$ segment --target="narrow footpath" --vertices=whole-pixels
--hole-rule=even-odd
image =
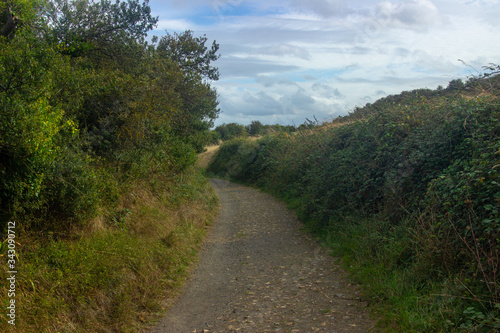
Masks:
[[[358,288],[347,283],[344,274],[333,257],[302,229],[302,225],[286,206],[267,194],[223,180],[213,179],[211,183],[219,196],[222,207],[218,219],[207,238],[200,256],[200,261],[186,285],[185,289],[152,333],[225,332],[364,332],[375,332],[374,325],[369,317],[367,307]]]

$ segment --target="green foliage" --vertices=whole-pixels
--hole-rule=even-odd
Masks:
[[[221,139],[220,135],[217,131],[213,130],[209,132],[207,138],[208,141],[207,142],[208,145],[217,145]]]
[[[57,138],[59,131],[66,125],[62,122],[63,116],[63,110],[52,106],[49,101],[53,87],[52,82],[53,77],[50,70],[53,65],[53,59],[56,55],[44,47],[43,43],[30,35],[29,30],[18,31],[15,38],[9,39],[0,36],[0,131],[2,135],[0,139],[0,172],[2,176],[0,182],[0,205],[2,212],[2,229],[5,215],[16,216],[16,212],[39,207],[41,203],[37,200],[41,196],[42,186],[46,176],[44,172],[55,157],[57,152]]]
[[[0,189],[0,226],[3,230],[5,221],[13,219],[23,220],[26,230],[51,231],[61,236],[75,227],[81,228],[106,205],[116,205],[120,192],[138,179],[149,180],[153,183],[174,177],[195,162],[195,152],[200,152],[210,139],[209,130],[219,111],[216,91],[204,79],[216,79],[218,72],[210,63],[218,59],[216,42],[209,51],[205,46],[206,37],[195,37],[192,32],[162,38],[158,46],[148,44],[143,37],[159,22],[151,13],[148,3],[137,0],[118,1],[56,0],[46,2],[30,1],[0,1],[0,30],[4,31],[9,19],[16,19],[16,25],[0,37]]]
[[[388,311],[398,312],[397,320],[402,330],[424,331],[434,327],[443,330],[472,329],[485,332],[498,325],[500,250],[499,234],[500,230],[499,208],[500,198],[499,172],[500,158],[500,110],[494,84],[498,78],[493,76],[471,81],[473,85],[465,85],[453,90],[418,90],[388,97],[356,110],[349,116],[310,132],[300,131],[292,135],[274,134],[252,142],[243,140],[231,141],[222,145],[207,169],[214,174],[257,185],[287,200],[311,229],[326,239],[368,289],[373,298],[383,300],[389,307]],[[467,91],[474,96],[484,92],[484,87],[491,87],[483,98],[458,97],[456,89]]]
[[[145,36],[158,22],[158,18],[152,17],[150,8],[146,2],[140,3],[139,0],[115,1],[104,0],[96,2],[85,0],[70,1],[66,0],[54,0],[49,2],[47,13],[47,20],[51,28],[47,37],[56,47],[59,52],[75,57],[87,55],[92,52],[98,53],[101,57],[112,58],[120,55],[115,51],[125,51],[120,47]]]
[[[230,141],[224,142],[219,148],[215,154],[207,169],[208,172],[219,173],[217,174],[222,177],[226,177],[230,170],[229,162],[230,164],[232,160],[232,157],[236,155],[240,147],[245,141],[242,139],[235,139]]]
[[[463,81],[460,79],[457,79],[450,81],[448,87],[445,89],[453,91],[455,90],[459,90],[463,89],[465,85]]]
[[[184,138],[186,142],[191,143],[196,146],[196,150],[201,152],[203,147],[208,141],[208,133],[219,113],[216,89],[210,86],[208,80],[218,80],[219,74],[217,69],[210,64],[219,58],[218,52],[219,45],[214,41],[210,50],[205,45],[207,40],[206,36],[200,37],[194,37],[192,31],[187,31],[182,34],[167,35],[161,38],[155,50],[156,61],[160,63],[166,63],[170,71],[179,71],[180,79],[162,83],[166,86],[170,86],[177,100],[174,105],[181,107],[172,124],[172,129],[177,136]]]
[[[159,20],[152,16],[147,1],[68,0],[0,0],[0,233],[5,232],[6,221],[16,221],[17,259],[23,269],[17,280],[16,308],[19,320],[15,328],[24,332],[59,331],[128,331],[136,328],[146,315],[159,310],[166,291],[179,284],[188,264],[193,260],[207,222],[215,211],[216,200],[205,179],[192,171],[196,156],[211,139],[209,132],[219,111],[216,92],[207,81],[219,75],[210,63],[219,57],[215,55],[218,45],[214,42],[211,51],[205,48],[206,37],[196,37],[190,32],[168,39],[175,56],[145,41],[146,34]],[[194,66],[190,63],[193,47],[203,60]],[[1,286],[0,302],[5,305],[7,290]],[[0,321],[0,331],[8,331],[7,321]],[[7,265],[0,272],[2,279],[7,278]],[[5,255],[6,247],[0,242],[0,256]],[[186,51],[188,62],[177,56]],[[176,37],[183,38],[181,44],[175,44]]]
[[[159,178],[167,179],[173,177],[195,163],[196,157],[194,148],[175,137],[162,137],[160,142],[150,142],[139,149],[129,150],[122,152],[117,158],[120,164],[123,175],[131,180],[136,179],[147,179],[151,180]]]
[[[242,125],[235,123],[229,123],[231,124],[226,124],[220,125],[215,128],[215,132],[217,132],[221,140],[225,141],[247,136],[246,128]]]
[[[16,286],[21,292],[16,293],[16,315],[22,320],[16,320],[16,330],[24,332],[64,331],[71,327],[73,331],[84,332],[92,331],[107,332],[112,327],[117,331],[139,330],[140,325],[148,325],[157,318],[156,314],[161,312],[164,299],[172,296],[172,290],[180,287],[187,275],[187,268],[194,260],[207,226],[211,222],[216,211],[217,202],[215,194],[208,189],[207,179],[189,169],[183,175],[182,182],[168,182],[174,193],[183,193],[184,197],[177,197],[175,207],[167,200],[144,204],[139,207],[116,209],[110,214],[107,223],[111,226],[106,231],[92,234],[76,239],[55,240],[49,232],[47,239],[34,239],[23,234],[23,244],[18,246],[23,273],[17,275]],[[3,319],[0,324],[1,332],[9,332],[9,324]],[[0,271],[2,279],[8,277],[6,264]],[[0,242],[0,254],[6,254],[8,248]],[[0,286],[3,295],[7,295],[6,283]],[[0,301],[3,307],[8,299],[4,296]],[[188,218],[184,217],[184,210],[191,212]]]
[[[250,136],[258,136],[264,134],[264,125],[259,121],[252,121],[247,127],[247,131]]]
[[[221,56],[217,54],[220,46],[214,41],[209,51],[205,44],[208,39],[205,34],[203,37],[194,37],[193,31],[188,30],[181,34],[175,33],[172,35],[168,34],[162,37],[159,42],[157,48],[161,56],[172,60],[178,64],[184,73],[191,75],[197,75],[207,79],[216,81],[219,77],[219,73],[217,68],[211,66],[211,62],[215,61]]]
[[[250,125],[244,126],[240,124],[235,123],[223,124],[216,127],[215,130],[223,141],[231,140],[235,138],[251,136],[252,137],[257,137],[268,134],[277,133],[292,133],[298,130],[296,127],[291,125],[285,126],[277,124],[275,125],[264,125],[258,121],[252,121]]]

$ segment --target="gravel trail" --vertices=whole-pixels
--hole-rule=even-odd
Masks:
[[[185,289],[152,333],[227,332],[375,332],[374,326],[369,318],[366,302],[362,302],[360,290],[346,281],[345,275],[325,249],[319,246],[315,240],[301,229],[302,225],[286,206],[267,194],[223,180],[213,179],[211,183],[219,196],[222,207],[218,219],[207,238],[200,256],[200,261],[186,285]]]

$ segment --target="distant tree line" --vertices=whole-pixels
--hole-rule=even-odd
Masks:
[[[257,137],[263,136],[274,133],[293,133],[297,131],[315,127],[317,124],[313,122],[309,121],[299,126],[291,125],[281,125],[277,124],[271,125],[263,125],[260,121],[254,120],[247,126],[235,123],[223,124],[216,127],[211,133],[213,143],[217,143],[219,140],[226,141],[236,138]]]

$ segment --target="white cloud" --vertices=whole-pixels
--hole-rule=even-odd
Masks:
[[[453,58],[454,62],[441,56],[433,56],[422,50],[417,50],[412,53],[413,62],[417,70],[422,70],[430,72],[439,73],[449,73],[458,72],[460,69],[459,63]]]
[[[282,105],[272,97],[262,91],[260,91],[255,94],[246,93],[243,97],[243,102],[247,105],[241,110],[245,110],[245,114],[252,116],[257,116],[277,114],[282,112]]]
[[[458,1],[467,5],[475,4],[476,5],[496,5],[500,4],[500,1],[498,0],[460,0]]]
[[[312,85],[312,90],[318,93],[319,96],[322,97],[330,99],[341,99],[345,97],[342,94],[338,89],[322,83],[316,83]]]
[[[413,0],[396,3],[387,1],[385,1],[379,4],[376,9],[376,19],[380,26],[393,26],[402,28],[413,29],[420,31],[428,31],[428,29],[434,26],[439,25],[445,21],[445,19],[440,13],[437,7],[429,0]]]
[[[161,15],[159,32],[192,29],[198,35],[206,34],[208,38],[218,40],[222,56],[215,64],[221,72],[220,80],[214,83],[220,96],[222,114],[217,123],[238,121],[247,124],[252,120],[259,120],[266,124],[275,121],[300,124],[314,114],[320,119],[326,119],[386,95],[423,87],[434,88],[458,77],[463,77],[473,71],[456,60],[461,59],[477,69],[491,62],[500,64],[500,44],[497,43],[500,11],[499,1],[487,0],[385,0],[381,1],[353,0],[348,1],[332,0],[210,0],[163,1],[160,14],[155,14],[155,3],[161,0],[152,0],[153,15]]]
[[[231,56],[223,56],[216,64],[219,68],[222,80],[230,78],[240,78],[244,77],[249,78],[253,78],[265,74],[273,73],[273,74],[293,71],[299,69],[297,66],[277,63],[272,61],[264,60],[254,56],[244,56],[246,55],[239,56],[235,55]]]
[[[311,12],[319,16],[328,18],[338,16],[343,16],[349,13],[350,10],[345,1],[341,0],[292,0],[290,4],[293,7],[307,12]]]
[[[160,19],[157,26],[156,30],[159,30],[162,35],[165,31],[182,31],[194,29],[195,27],[193,23],[189,21],[182,19],[168,19],[164,20]]]
[[[280,56],[286,56],[295,57],[307,60],[311,59],[310,53],[304,48],[286,44],[279,44],[260,48],[256,52],[267,55]]]
[[[256,78],[256,82],[263,85],[264,87],[268,88],[277,85],[286,85],[297,86],[297,84],[291,80],[283,78],[278,78],[262,75],[261,75]]]

